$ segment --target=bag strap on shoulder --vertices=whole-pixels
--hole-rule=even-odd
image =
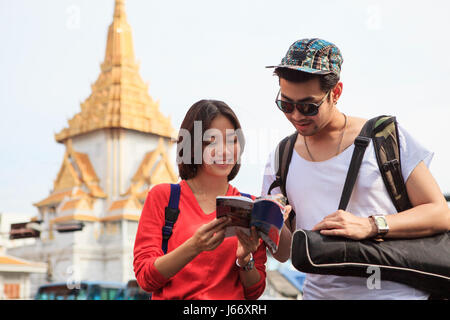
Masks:
[[[366,149],[370,142],[371,138],[372,129],[376,120],[375,118],[366,122],[357,138],[356,138],[354,143],[355,147],[347,174],[342,193],[341,198],[338,209],[345,210],[347,206],[350,199],[353,188],[357,178],[364,154]]]
[[[275,159],[274,163],[276,167],[276,178],[270,186],[267,194],[270,194],[274,188],[279,187],[283,195],[287,198],[286,187],[286,181],[290,163],[292,156],[296,139],[298,134],[297,131],[291,135],[286,137],[279,143],[275,152]]]
[[[252,199],[252,196],[249,194],[240,192],[241,196],[242,196]]]
[[[348,204],[361,164],[367,146],[372,140],[380,172],[389,195],[398,212],[406,210],[412,207],[409,199],[401,170],[400,147],[397,122],[395,117],[382,115],[368,120],[355,140],[355,148],[347,175],[342,194],[339,209],[345,210]]]
[[[289,167],[298,133],[296,132],[286,137],[278,144],[275,154],[276,177],[270,186],[267,194],[271,195],[271,191],[275,188],[279,186],[282,193],[287,199],[287,204],[290,204],[287,196],[286,183]],[[288,219],[291,226],[296,214],[294,210],[291,210]]]
[[[391,116],[379,116],[374,126],[372,139],[379,168],[385,185],[389,195],[397,211],[400,212],[413,207],[408,196],[404,179],[401,168],[400,145],[398,129],[398,125],[395,117]]]
[[[178,218],[179,212],[179,202],[180,198],[181,188],[179,184],[170,184],[170,196],[168,205],[165,209],[165,224],[162,229],[162,236],[163,234],[162,243],[162,249],[165,255],[167,253],[168,241],[171,236],[174,225]]]

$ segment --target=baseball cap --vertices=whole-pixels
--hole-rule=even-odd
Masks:
[[[315,38],[311,39],[307,38],[308,39],[302,39],[295,42],[290,46],[286,54],[281,61],[281,64],[274,66],[266,66],[266,68],[287,68],[310,73],[319,74],[325,74],[334,73],[338,76],[340,75],[341,67],[343,60],[341,53],[337,46],[325,40]]]

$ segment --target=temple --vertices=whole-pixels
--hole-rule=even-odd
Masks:
[[[68,120],[68,125],[55,135],[55,140],[64,145],[65,152],[50,195],[34,204],[40,213],[33,219],[40,222],[43,230],[40,238],[34,245],[14,248],[13,254],[33,261],[45,262],[48,266],[47,274],[36,274],[33,284],[37,286],[49,282],[64,282],[68,279],[111,281],[125,282],[134,278],[132,252],[138,221],[147,192],[153,185],[164,182],[176,182],[178,177],[167,154],[178,134],[171,125],[171,119],[161,113],[158,102],[149,95],[147,86],[142,79],[135,59],[131,28],[127,21],[124,0],[116,0],[112,22],[108,30],[105,56],[97,79],[91,86],[92,92],[81,105],[81,111]],[[81,231],[66,233],[57,232],[58,227],[81,222],[84,226]]]

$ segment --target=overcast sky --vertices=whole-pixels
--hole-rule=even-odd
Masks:
[[[242,168],[233,184],[244,192],[260,194],[263,168],[268,155],[280,138],[293,132],[293,128],[276,108],[274,101],[278,89],[277,80],[265,66],[279,63],[291,43],[300,38],[319,37],[335,43],[341,50],[344,60],[341,78],[345,89],[337,107],[345,114],[367,118],[382,114],[396,115],[399,122],[420,142],[435,153],[430,169],[444,192],[450,193],[450,153],[448,139],[450,111],[447,93],[450,87],[450,65],[449,60],[450,2],[443,0],[415,1],[342,1],[264,1],[236,0],[172,1],[130,0],[125,2],[128,20],[132,27],[136,58],[140,63],[140,74],[149,84],[149,94],[160,103],[161,111],[172,119],[173,126],[178,129],[187,109],[195,102],[204,98],[222,99],[233,108],[240,119],[247,141]],[[0,0],[0,34],[2,41],[0,53],[0,212],[38,213],[32,204],[48,196],[63,159],[64,146],[55,142],[54,134],[67,126],[67,120],[80,110],[80,105],[90,94],[90,85],[97,79],[104,56],[107,30],[112,20],[114,0]]]

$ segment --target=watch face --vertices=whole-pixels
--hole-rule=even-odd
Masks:
[[[254,268],[255,260],[254,262],[253,257],[249,262],[244,268],[244,270],[248,271],[253,269]]]
[[[380,229],[387,228],[387,224],[385,218],[383,217],[376,217],[376,223]]]

